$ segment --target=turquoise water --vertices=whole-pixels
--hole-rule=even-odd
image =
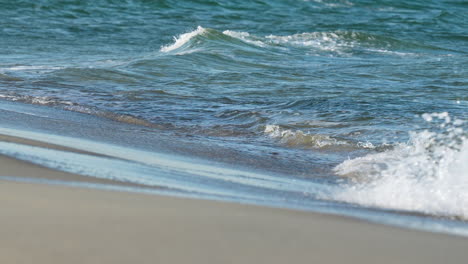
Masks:
[[[464,1],[329,1],[325,0],[307,1],[135,1],[39,1],[0,1],[0,99],[47,106],[52,109],[74,111],[137,126],[146,137],[163,133],[175,138],[189,138],[193,142],[227,149],[243,158],[232,159],[194,150],[193,154],[220,161],[287,175],[296,179],[325,182],[341,190],[316,199],[447,217],[468,218],[467,139],[468,69],[468,3]]]

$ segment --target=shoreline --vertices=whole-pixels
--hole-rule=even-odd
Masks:
[[[348,217],[243,204],[127,192],[3,180],[0,183],[0,205],[2,209],[2,220],[0,246],[0,261],[7,263],[170,263],[264,263],[307,262],[330,263],[348,262],[355,263],[461,263],[465,260],[468,238],[413,230],[372,223]],[[97,183],[129,185],[118,181],[93,178],[51,169],[6,156],[0,155],[0,175],[4,176]],[[36,142],[44,147],[55,148],[47,143]],[[18,138],[9,136],[8,140],[15,142]],[[35,142],[22,139],[22,144]]]
[[[7,175],[11,169],[1,171],[1,167],[8,168],[9,163],[0,161],[0,180],[12,180],[16,182],[42,183],[109,190],[122,191],[230,202],[337,215],[374,223],[430,232],[443,233],[468,237],[467,223],[443,218],[435,218],[411,213],[390,211],[383,208],[368,208],[338,203],[331,200],[321,200],[318,195],[322,192],[333,191],[334,186],[285,174],[279,174],[266,170],[260,170],[256,167],[243,166],[237,163],[239,156],[232,156],[210,144],[201,148],[197,145],[193,145],[184,139],[139,130],[140,127],[130,126],[89,115],[47,107],[0,100],[0,157],[7,154],[11,164],[18,163],[18,159],[28,162],[28,166],[19,166],[15,173]],[[231,162],[222,162],[218,159],[210,159],[203,155],[198,155],[200,151],[219,156],[227,155]],[[277,159],[269,159],[270,163],[275,163]],[[187,150],[180,153],[174,149]],[[11,179],[11,175],[19,178]]]
[[[361,221],[345,217],[306,212],[249,205],[124,192],[119,192],[42,184],[23,183],[0,180],[0,205],[3,210],[0,245],[0,261],[7,263],[224,263],[271,263],[300,262],[339,263],[347,261],[353,263],[462,263],[466,258],[468,238],[409,230]],[[20,162],[22,167],[29,167],[27,163]],[[0,166],[0,174],[4,173],[4,166]]]

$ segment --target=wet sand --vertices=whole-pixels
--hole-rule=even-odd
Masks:
[[[53,185],[14,182],[2,180],[0,184],[0,208],[2,208],[0,230],[0,263],[34,263],[38,264],[69,263],[426,263],[464,263],[468,257],[468,238],[408,230],[365,222],[349,218],[289,210],[211,201],[178,198],[134,193],[109,191]],[[5,157],[0,155],[0,176],[34,177],[80,181],[88,180],[87,177],[60,172]]]

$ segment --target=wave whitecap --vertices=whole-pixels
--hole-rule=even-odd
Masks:
[[[425,121],[440,123],[437,128],[440,132],[428,131],[410,133],[410,139],[408,143],[399,145],[391,150],[345,161],[336,167],[335,171],[338,175],[346,177],[353,177],[352,183],[344,186],[344,190],[334,194],[333,199],[367,206],[414,212],[438,216],[460,218],[468,221],[468,137],[462,126],[465,121],[458,120],[452,121],[448,113],[424,114]]]
[[[190,41],[193,38],[206,32],[206,29],[200,26],[198,26],[196,30],[186,33],[180,35],[176,37],[174,37],[174,43],[166,46],[161,47],[161,51],[164,52],[168,52],[173,51],[180,48]]]
[[[174,43],[161,47],[160,51],[165,53],[172,52],[179,54],[191,53],[196,51],[203,50],[210,41],[215,40],[220,40],[217,44],[229,44],[230,47],[241,47],[243,43],[248,45],[270,50],[277,49],[303,48],[307,50],[309,54],[347,55],[357,52],[363,52],[388,54],[404,56],[413,53],[402,52],[401,49],[405,50],[413,48],[415,44],[403,42],[392,38],[360,32],[352,31],[314,32],[308,32],[290,35],[279,35],[257,36],[248,32],[225,30],[221,32],[213,29],[205,28],[198,26],[195,30],[180,35],[174,38]]]

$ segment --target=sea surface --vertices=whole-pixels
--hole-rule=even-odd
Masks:
[[[456,229],[468,235],[468,2],[463,0],[392,0],[309,0],[234,1],[214,0],[181,1],[119,0],[72,1],[36,0],[0,0],[0,133],[31,138],[97,152],[114,159],[102,160],[96,157],[76,156],[9,143],[0,143],[0,153],[32,161],[47,166],[95,177],[108,178],[152,186],[209,199],[220,199],[348,214],[383,222],[397,222],[404,218],[403,225],[417,228],[428,221],[442,230]]]

